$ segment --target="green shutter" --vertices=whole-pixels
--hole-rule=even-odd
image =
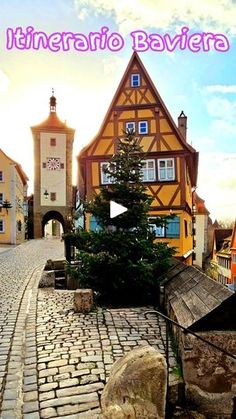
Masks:
[[[101,228],[96,219],[94,216],[91,216],[90,219],[90,231],[99,231]]]
[[[166,237],[173,238],[179,238],[180,236],[180,220],[178,216],[176,216],[172,219],[168,220],[166,228]]]

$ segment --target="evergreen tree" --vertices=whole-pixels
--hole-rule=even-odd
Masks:
[[[127,132],[125,138],[117,140],[116,152],[109,162],[105,170],[106,175],[111,179],[112,183],[102,187],[100,193],[94,197],[93,201],[85,204],[85,211],[95,217],[100,227],[97,232],[81,232],[77,235],[76,240],[78,249],[79,267],[71,270],[71,274],[78,278],[81,286],[89,286],[100,293],[101,300],[105,302],[109,301],[120,305],[130,303],[144,303],[151,302],[152,297],[157,298],[159,280],[168,267],[173,250],[163,243],[154,243],[155,238],[148,225],[148,214],[153,199],[148,193],[142,181],[142,176],[144,153],[134,132]],[[110,219],[110,200],[127,207],[128,211],[114,218]],[[162,225],[166,222],[166,218],[161,217],[156,220],[157,226]]]

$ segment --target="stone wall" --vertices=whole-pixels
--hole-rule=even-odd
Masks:
[[[204,413],[209,418],[220,419],[232,417],[233,407],[233,399],[236,398],[236,361],[223,353],[215,349],[191,335],[182,336],[182,340],[180,349],[183,367],[183,373],[186,386],[186,399],[192,406],[196,406],[200,412]],[[236,332],[216,331],[212,332],[197,332],[200,336],[209,341],[224,349],[230,353],[236,356]]]

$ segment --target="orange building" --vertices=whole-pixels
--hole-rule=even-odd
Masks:
[[[82,149],[78,157],[79,174],[78,183],[80,198],[91,200],[94,194],[98,194],[101,186],[108,185],[111,181],[103,171],[116,149],[116,141],[118,137],[122,137],[127,129],[134,129],[144,153],[143,166],[143,181],[147,187],[147,191],[153,198],[150,214],[151,218],[169,214],[171,210],[176,217],[169,222],[166,228],[156,228],[156,235],[159,240],[169,243],[177,249],[176,256],[188,264],[192,263],[193,242],[192,231],[192,188],[196,187],[198,162],[198,153],[186,141],[187,118],[182,111],[179,117],[177,127],[152,81],[138,55],[134,52],[98,133],[92,141]],[[96,220],[86,214],[85,229],[92,229],[96,224]]]
[[[236,219],[234,225],[234,226],[232,234],[231,247],[231,282],[234,286],[234,290],[236,291]]]

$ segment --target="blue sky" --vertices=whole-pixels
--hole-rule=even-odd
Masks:
[[[191,32],[209,32],[226,34],[230,42],[230,50],[222,54],[216,51],[193,53],[189,51],[160,52],[148,51],[139,55],[175,121],[183,109],[188,118],[188,140],[200,153],[198,192],[205,201],[213,218],[236,218],[236,212],[236,81],[236,2],[231,0],[222,0],[218,2],[211,0],[200,0],[196,2],[187,0],[167,2],[160,0],[117,1],[113,0],[27,0],[1,0],[0,27],[0,116],[2,133],[0,143],[0,147],[13,158],[19,161],[30,178],[30,189],[33,177],[32,140],[29,127],[42,121],[48,115],[48,100],[53,86],[58,100],[58,115],[77,130],[74,148],[75,155],[96,134],[132,53],[130,32],[139,29],[151,33],[176,35],[182,26],[188,26]],[[102,26],[107,26],[110,30],[119,32],[125,40],[125,47],[120,52],[101,51],[83,53],[75,51],[65,52],[6,50],[6,28],[26,27],[31,26],[48,34],[55,32],[77,32],[87,34],[91,31],[99,31]]]

